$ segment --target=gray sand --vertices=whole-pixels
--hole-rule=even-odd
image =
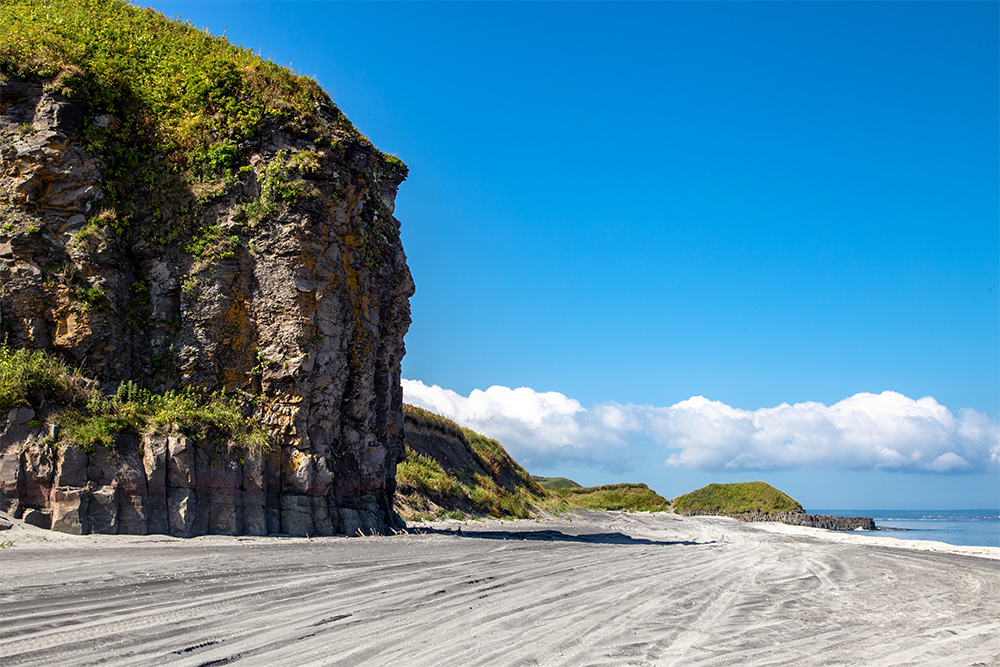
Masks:
[[[427,533],[378,538],[259,538],[213,536],[183,540],[160,536],[68,536],[17,526],[0,534],[15,545],[0,550],[0,665],[224,665],[894,665],[1000,665],[1000,549],[964,549],[924,543],[919,551],[893,539],[827,533],[814,529],[666,515],[587,514],[571,520],[429,524]]]

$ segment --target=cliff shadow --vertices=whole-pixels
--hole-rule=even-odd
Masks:
[[[480,539],[522,541],[530,540],[535,541],[572,542],[598,544],[671,546],[701,546],[715,544],[715,541],[699,542],[686,540],[668,541],[636,538],[620,532],[569,534],[553,529],[530,531],[484,531],[476,530],[470,531],[452,530],[420,527],[418,528],[409,528],[405,531],[410,534],[431,534]]]

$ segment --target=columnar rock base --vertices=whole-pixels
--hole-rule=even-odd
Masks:
[[[715,512],[694,511],[681,513],[688,516],[726,516],[746,522],[777,522],[794,525],[828,529],[841,531],[858,530],[878,530],[873,519],[866,517],[841,517],[829,515],[818,515],[808,514],[803,511],[778,512],[769,514],[761,513],[723,514]]]
[[[329,491],[317,494],[288,492],[289,485],[276,468],[276,458],[253,453],[240,457],[231,456],[216,443],[198,443],[182,434],[145,436],[139,439],[122,435],[114,448],[98,447],[89,454],[77,446],[54,447],[44,429],[30,426],[35,411],[28,409],[12,409],[0,436],[0,508],[32,525],[73,534],[167,534],[183,538],[205,534],[250,535],[284,534],[292,536],[383,533],[404,526],[384,504],[384,496],[375,493],[353,498],[339,498]]]

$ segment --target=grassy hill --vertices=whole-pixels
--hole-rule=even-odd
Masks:
[[[618,484],[586,488],[566,478],[532,477],[506,452],[500,443],[428,411],[404,405],[404,430],[407,443],[406,458],[397,467],[397,487],[395,508],[405,520],[480,517],[529,518],[547,512],[563,512],[578,509],[613,511],[667,511],[670,502],[642,484]]]
[[[669,510],[669,501],[644,484],[629,484],[625,483],[593,487],[563,488],[551,492],[547,504],[552,509],[561,510],[577,508],[607,511],[639,511],[660,512]]]
[[[716,513],[724,515],[738,514],[755,512],[765,514],[798,510],[802,510],[802,505],[782,492],[763,482],[754,482],[723,484],[710,484],[700,489],[674,499],[674,511],[681,514],[702,513]]]
[[[556,491],[566,489],[579,489],[584,487],[570,479],[560,477],[553,477],[533,476],[536,482],[545,489],[551,491]]]

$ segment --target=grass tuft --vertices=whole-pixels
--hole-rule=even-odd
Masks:
[[[41,403],[48,399],[57,398],[72,403],[88,397],[88,391],[82,377],[62,361],[40,350],[14,349],[4,344],[0,347],[0,412],[4,413],[8,410],[18,407],[30,407]]]

